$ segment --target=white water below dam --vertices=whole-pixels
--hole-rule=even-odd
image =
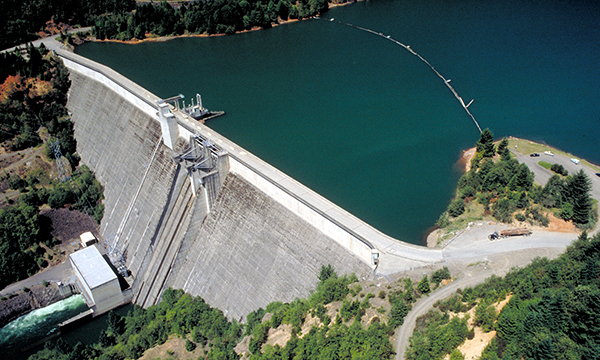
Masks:
[[[88,309],[82,295],[75,295],[68,298],[45,307],[33,311],[14,320],[0,329],[0,350],[4,359],[6,355],[14,354],[18,354],[22,348],[29,346],[42,339],[58,331],[58,324]]]

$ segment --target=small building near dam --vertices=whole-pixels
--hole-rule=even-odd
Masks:
[[[120,285],[119,280],[116,274],[99,251],[96,246],[90,246],[69,255],[69,259],[76,276],[76,284],[84,298],[87,304],[93,311],[95,316],[108,311],[123,304],[125,301]]]

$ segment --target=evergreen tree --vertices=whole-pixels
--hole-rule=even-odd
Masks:
[[[487,302],[482,300],[476,308],[475,313],[475,324],[482,327],[483,332],[488,332],[493,330],[494,321],[496,320],[496,313],[495,309],[492,305],[487,303]]]
[[[480,139],[476,144],[476,151],[481,154],[485,157],[490,158],[494,156],[495,152],[495,148],[493,143],[494,139],[494,134],[488,129],[486,129],[481,132]]]
[[[587,175],[581,170],[574,174],[571,181],[567,184],[569,196],[572,202],[573,208],[573,214],[572,218],[575,223],[582,224],[589,224],[592,206],[590,194],[592,187],[591,181]]]
[[[498,145],[497,149],[497,153],[501,156],[501,160],[509,160],[511,159],[510,152],[508,148],[509,143],[508,142],[507,138],[503,138],[501,142]]]
[[[562,292],[558,292],[552,299],[548,307],[548,311],[549,315],[546,319],[549,321],[550,329],[556,333],[565,332],[567,331],[569,318],[565,304],[565,299]]]
[[[545,339],[538,344],[534,350],[534,359],[539,360],[553,360],[555,359],[553,355],[553,345],[552,340],[550,337],[546,337]]]
[[[511,179],[508,185],[509,189],[515,191],[526,191],[530,190],[533,184],[534,178],[534,174],[531,172],[526,164],[520,164],[518,170],[516,173]]]
[[[500,337],[507,343],[520,339],[521,333],[521,328],[520,323],[522,320],[523,312],[521,308],[522,302],[518,296],[514,296],[502,311],[498,317],[496,328]]]
[[[591,257],[586,259],[585,265],[581,271],[580,279],[583,284],[588,284],[593,281],[598,279],[600,273],[600,269],[597,259]]]
[[[337,277],[337,276],[331,264],[326,265],[328,266],[322,265],[322,266],[320,270],[320,274],[319,274],[318,278],[321,282],[325,282],[328,279],[333,276],[334,278]]]
[[[418,289],[421,293],[426,294],[427,294],[431,291],[430,286],[427,275],[425,275],[419,283],[418,285]]]
[[[392,328],[395,328],[403,324],[405,316],[409,313],[409,309],[404,300],[399,296],[394,295],[390,297],[390,301],[392,306],[390,316],[390,321],[389,323]]]

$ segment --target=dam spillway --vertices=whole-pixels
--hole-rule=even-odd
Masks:
[[[355,273],[360,277],[372,276],[374,270],[384,274],[442,261],[441,252],[403,243],[384,235],[215,132],[181,113],[157,104],[160,99],[107,67],[63,50],[56,50],[70,70],[72,83],[67,106],[72,113],[79,154],[105,187],[105,215],[100,226],[105,246],[120,254],[133,276],[133,302],[145,307],[158,303],[163,290],[170,286],[201,296],[233,318],[240,318],[272,301],[291,301],[297,297],[307,296],[315,286],[320,266],[330,264],[340,273]],[[189,147],[195,137],[210,140],[218,149],[218,165],[215,170],[199,177],[174,159]]]

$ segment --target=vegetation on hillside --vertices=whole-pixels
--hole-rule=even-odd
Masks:
[[[136,306],[127,316],[122,317],[114,313],[109,313],[108,328],[102,332],[98,343],[89,347],[81,344],[72,347],[60,340],[47,343],[44,349],[32,356],[29,360],[64,359],[137,359],[149,348],[165,343],[170,336],[176,336],[186,339],[185,348],[189,351],[201,351],[200,359],[240,359],[234,348],[248,335],[250,359],[389,359],[394,353],[389,337],[402,322],[410,307],[423,293],[408,279],[404,279],[402,289],[387,293],[382,288],[377,296],[362,289],[355,276],[338,276],[331,266],[322,266],[317,287],[313,294],[307,299],[297,299],[290,303],[275,302],[249,313],[246,326],[227,319],[220,310],[209,307],[201,297],[193,297],[180,290],[167,289],[163,294],[161,303],[145,309]],[[283,347],[266,344],[270,329],[280,329],[284,327],[291,327],[291,337]],[[450,273],[446,267],[435,272],[430,278],[431,286],[438,286],[442,280],[450,278]],[[376,298],[380,304],[387,298],[391,306],[391,313],[382,308],[373,311],[371,301]],[[365,311],[370,310],[378,315],[365,321]],[[334,319],[329,316],[332,305],[337,308]],[[309,326],[305,323],[309,318],[318,320]]]
[[[52,20],[57,24],[61,22],[73,25],[78,24],[84,26],[92,25],[97,16],[106,13],[119,13],[132,10],[136,4],[134,0],[33,0],[0,0],[0,45],[1,50],[12,46],[19,45],[37,39],[39,31],[44,29],[46,22]]]
[[[75,168],[79,164],[72,124],[65,106],[70,82],[67,71],[62,62],[43,47],[37,48],[30,46],[24,54],[13,52],[0,55],[0,79],[5,79],[0,86],[0,141],[6,151],[17,151],[31,147],[46,147],[47,162],[54,160],[54,154],[48,143],[58,141],[64,157],[59,160],[72,179],[62,183],[42,167],[28,166],[23,169],[3,170],[0,179],[10,189],[15,190],[18,197],[7,199],[8,206],[0,211],[0,288],[29,276],[49,264],[44,258],[46,250],[43,245],[49,248],[57,241],[50,235],[48,226],[40,223],[39,212],[41,207],[46,204],[53,208],[67,207],[83,211],[100,222],[103,215],[103,189],[90,170],[84,165]]]
[[[513,270],[503,278],[491,277],[484,283],[475,287],[459,290],[457,294],[437,304],[437,308],[418,320],[418,325],[412,339],[407,359],[441,359],[445,354],[449,354],[470,335],[465,322],[450,315],[477,306],[475,313],[475,324],[482,327],[484,331],[497,330],[497,335],[484,351],[480,359],[485,360],[516,359],[551,359],[566,360],[599,358],[600,341],[600,234],[589,239],[585,231],[558,259],[550,261],[545,258],[538,258],[525,268]],[[489,305],[505,298],[509,294],[514,294],[498,315]]]
[[[40,226],[37,209],[24,203],[21,203],[0,211],[0,288],[19,280],[27,277],[38,269],[36,259],[43,248],[38,247],[33,248],[40,240]]]
[[[202,34],[228,34],[257,27],[268,28],[281,21],[305,18],[319,14],[328,9],[328,0],[229,0],[185,2],[175,9],[165,1],[161,2],[138,4],[133,0],[116,1],[108,0],[50,0],[32,1],[0,0],[0,49],[22,44],[36,39],[40,31],[44,30],[47,22],[51,21],[55,24],[63,23],[72,25],[93,26],[93,34],[100,39],[117,39],[121,40],[142,39],[148,34],[155,36],[176,35],[187,33]]]
[[[583,171],[570,175],[561,167],[555,165],[552,170],[559,173],[551,177],[544,187],[534,184],[534,175],[525,164],[521,164],[511,156],[508,146],[508,140],[504,139],[494,146],[493,132],[486,128],[481,134],[480,140],[476,143],[476,153],[471,162],[471,169],[460,178],[456,197],[450,204],[447,210],[439,219],[437,224],[440,228],[447,226],[452,218],[456,218],[463,214],[468,206],[476,202],[484,207],[484,214],[490,214],[499,221],[511,223],[514,219],[547,226],[549,221],[546,215],[550,211],[566,221],[571,220],[580,227],[585,229],[593,227],[598,218],[597,208],[593,208],[593,201],[590,195],[591,189],[591,181]]]
[[[181,35],[186,33],[203,34],[232,34],[238,31],[248,30],[255,27],[268,28],[282,20],[307,18],[321,13],[328,9],[328,0],[301,0],[297,1],[283,0],[249,0],[220,0],[205,2],[192,2],[182,5],[176,9],[164,1],[159,4],[149,3],[136,5],[134,12],[127,11],[110,13],[98,17],[93,28],[93,35],[99,39],[116,39],[121,40],[142,39],[146,37],[146,33],[159,36],[174,35]]]
[[[59,59],[55,57],[42,45],[39,49],[29,45],[24,55],[19,52],[4,53],[0,55],[0,79],[4,80],[0,87],[0,142],[7,142],[6,146],[13,151],[22,149],[41,144],[42,140],[38,131],[40,127],[46,127],[51,137],[60,140],[63,154],[69,157],[75,152],[76,143],[73,137],[73,124],[68,118],[65,106],[67,101],[67,92],[70,86],[70,82],[67,70]]]
[[[249,347],[252,354],[251,359],[342,359],[354,356],[367,359],[380,359],[389,358],[393,352],[388,337],[389,327],[379,322],[374,322],[364,330],[360,320],[369,306],[369,295],[361,301],[357,299],[347,299],[348,295],[352,292],[356,295],[357,288],[352,289],[348,286],[357,281],[355,276],[349,276],[338,277],[330,266],[321,268],[320,281],[314,294],[308,299],[299,299],[289,304],[274,303],[269,305],[266,311],[272,314],[271,320],[256,324],[253,328],[248,327],[247,334],[252,336]],[[263,349],[263,345],[267,339],[266,335],[271,328],[277,328],[282,324],[288,324],[292,326],[292,337],[284,347],[267,345]],[[306,335],[300,337],[301,327],[309,313],[318,318],[322,326],[313,326]],[[342,301],[342,307],[334,320],[328,315],[325,306],[335,301]],[[352,321],[352,325],[348,326],[348,321]],[[403,313],[402,320],[407,313]],[[400,300],[404,306],[404,301]]]

